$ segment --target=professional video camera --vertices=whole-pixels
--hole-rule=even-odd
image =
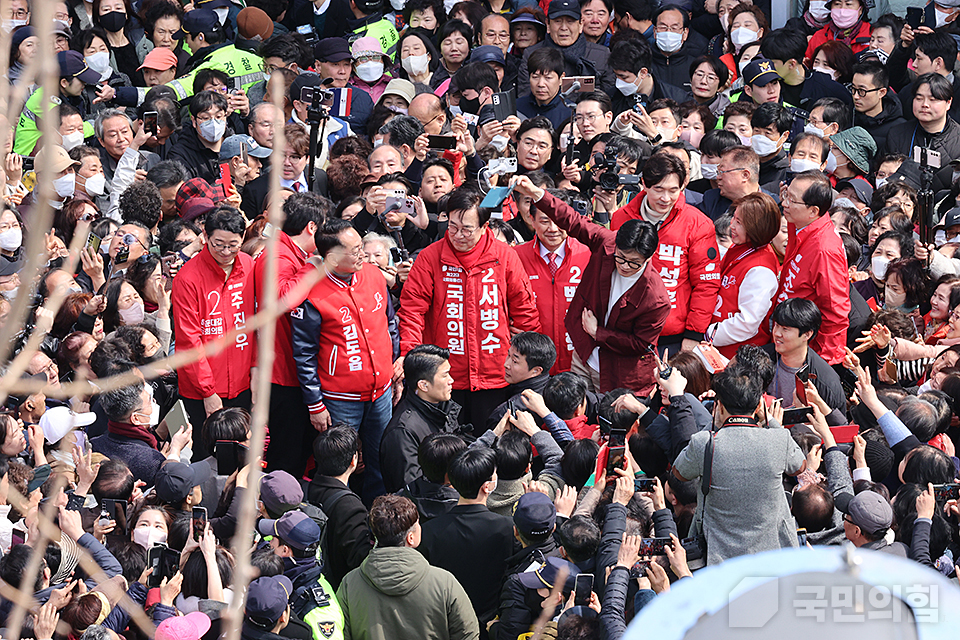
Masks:
[[[593,181],[599,185],[601,189],[608,191],[616,191],[620,185],[628,188],[635,187],[639,191],[640,176],[620,174],[616,154],[608,151],[604,153],[595,153],[590,164],[590,173]]]

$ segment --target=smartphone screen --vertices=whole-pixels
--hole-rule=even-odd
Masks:
[[[149,548],[147,554],[147,566],[154,569],[148,579],[148,587],[152,588],[159,587],[164,577],[164,551],[168,548],[163,544],[156,544]]]
[[[622,469],[624,465],[625,450],[625,446],[613,446],[609,448],[606,472],[608,478],[612,477],[616,477],[614,470],[618,468]]]
[[[594,576],[588,573],[581,573],[576,576],[575,589],[574,606],[588,606],[590,602]]]
[[[143,121],[144,130],[152,135],[157,135],[158,131],[158,112],[154,111],[144,112]]]
[[[451,135],[428,135],[428,147],[432,149],[436,149],[451,150],[456,148],[456,137]]]
[[[104,508],[107,512],[112,520],[116,523],[115,527],[112,533],[114,535],[121,535],[126,533],[126,502],[121,500],[109,499],[104,498]]]
[[[196,506],[192,508],[192,533],[194,540],[199,542],[205,530],[207,522],[207,512],[206,508]]]
[[[783,426],[798,424],[806,422],[807,417],[812,413],[812,408],[808,406],[806,407],[802,407],[784,410],[783,419]]]

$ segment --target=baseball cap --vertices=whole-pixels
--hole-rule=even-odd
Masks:
[[[165,71],[177,67],[178,61],[176,56],[171,50],[164,47],[154,47],[145,57],[142,65],[137,70],[141,70],[145,68],[161,71]]]
[[[316,59],[322,62],[339,62],[343,60],[352,59],[349,42],[343,38],[336,37],[321,39],[314,47],[314,54]]]
[[[219,160],[223,162],[242,154],[241,147],[245,145],[247,149],[248,154],[258,158],[268,157],[273,151],[262,147],[250,136],[245,134],[237,134],[223,139],[219,155]]]
[[[500,47],[492,45],[482,45],[472,50],[469,59],[470,62],[477,62],[486,63],[493,62],[505,66],[505,60],[503,52]]]
[[[56,53],[60,71],[60,78],[78,78],[86,84],[97,84],[101,79],[102,75],[88,67],[82,54],[76,51],[70,50]]]
[[[518,574],[520,583],[530,589],[538,589],[543,588],[552,589],[562,569],[566,569],[566,577],[563,591],[571,591],[575,583],[576,576],[580,571],[576,565],[564,559],[556,557],[548,557],[537,569]]]
[[[48,463],[34,468],[32,477],[27,487],[28,494],[41,487],[51,475],[52,469]]]
[[[257,7],[250,6],[241,10],[237,16],[237,27],[240,37],[245,39],[252,40],[264,41],[268,39],[273,35],[274,29],[274,23],[264,11]]]
[[[44,145],[35,157],[35,167],[38,169],[45,169],[53,173],[59,173],[72,166],[78,166],[80,163],[71,159],[68,153],[62,146],[56,145]],[[49,168],[45,167],[45,163],[50,163]]]
[[[287,512],[279,519],[261,519],[257,526],[258,532],[263,536],[275,536],[280,538],[284,544],[302,551],[319,542],[321,535],[319,525],[303,512],[295,510]]]
[[[868,206],[870,205],[873,195],[874,190],[867,180],[861,177],[858,177],[847,180],[838,181],[835,189],[839,192],[848,187],[853,188],[857,198],[860,202]]]
[[[285,513],[295,509],[300,505],[304,497],[301,485],[292,475],[285,471],[275,470],[263,476],[260,487],[260,499],[269,513]]]
[[[199,486],[212,476],[212,471],[208,463],[202,461],[188,465],[178,462],[170,462],[163,465],[158,471],[155,477],[155,492],[158,498],[166,503],[179,504],[190,494],[194,487]]]
[[[11,37],[11,44],[14,49],[18,47],[25,40],[30,37],[36,36],[38,35],[32,26],[23,26],[13,30]]]
[[[548,9],[548,19],[552,20],[563,16],[567,16],[578,20],[581,18],[580,5],[576,0],[551,0]]]
[[[960,225],[960,207],[955,207],[946,212],[941,220],[935,227],[948,227],[956,225]],[[8,275],[6,274],[0,274],[1,275]]]
[[[514,25],[522,23],[530,23],[535,25],[542,34],[547,29],[545,24],[539,20],[534,15],[527,13],[521,13],[516,15],[511,21],[511,25]]]
[[[197,34],[202,32],[206,33],[216,31],[220,31],[222,28],[216,13],[212,9],[204,8],[197,8],[184,14],[182,21],[182,25],[181,30],[174,34],[174,39],[183,39],[186,34]]]
[[[415,96],[416,91],[414,85],[408,80],[400,78],[396,78],[389,81],[382,95],[396,95],[406,100],[408,104],[412,101]]]
[[[293,592],[292,582],[285,575],[261,577],[249,583],[244,616],[247,621],[260,628],[269,629],[276,625],[286,608],[290,597]]]
[[[10,276],[16,274],[22,269],[24,264],[23,260],[17,260],[13,261],[4,259],[0,259],[0,276]],[[46,376],[42,373],[44,383],[46,380]]]
[[[746,65],[743,72],[743,76],[745,84],[752,85],[764,86],[775,80],[780,80],[780,76],[776,72],[775,67],[772,61],[761,58],[755,58]]]
[[[513,518],[514,524],[520,533],[528,537],[544,537],[552,531],[556,522],[556,509],[553,501],[543,493],[531,492],[523,495],[516,503]]]
[[[164,620],[156,627],[155,640],[199,640],[211,628],[211,619],[204,613],[198,611],[182,616],[175,616]]]
[[[368,36],[359,38],[352,43],[351,50],[352,58],[357,59],[364,56],[384,56],[383,48],[378,38]]]
[[[68,407],[60,406],[47,409],[41,418],[39,423],[47,441],[52,444],[58,442],[74,428],[87,426],[96,421],[97,417],[94,412],[75,413]]]
[[[53,31],[54,35],[59,35],[68,38],[72,38],[72,33],[70,27],[68,23],[60,20],[53,20]]]
[[[217,190],[202,178],[191,178],[183,183],[180,187],[176,195],[175,200],[177,210],[180,211],[182,217],[184,204],[191,198],[206,198],[215,203],[220,200]]]
[[[846,494],[839,495],[835,503],[838,509],[850,516],[850,522],[869,534],[874,534],[890,527],[893,521],[893,511],[888,501],[879,494],[872,491],[864,491],[851,498]]]

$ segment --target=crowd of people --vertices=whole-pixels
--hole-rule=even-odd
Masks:
[[[648,604],[704,567],[764,551],[844,544],[903,557],[954,579],[960,546],[960,250],[960,11],[955,0],[933,0],[899,18],[884,0],[809,0],[774,30],[771,0],[246,0],[52,0],[4,1],[0,45],[10,47],[6,116],[1,116],[0,311],[4,406],[0,418],[0,627],[7,638],[209,640],[225,633],[230,606],[242,608],[244,640],[429,638],[514,640],[545,631],[560,639],[617,639]],[[255,531],[242,530],[243,505],[256,505]],[[51,55],[60,71],[55,85],[43,76]],[[261,367],[267,342],[273,329],[272,369]],[[254,579],[239,581],[248,555]],[[253,424],[259,400],[267,425]]]

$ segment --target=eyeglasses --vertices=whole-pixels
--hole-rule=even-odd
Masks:
[[[592,113],[594,114],[578,114],[574,117],[574,121],[579,124],[585,122],[592,123],[601,118],[603,114]]]
[[[511,35],[507,32],[503,32],[487,31],[483,34],[487,40],[509,41]]]
[[[304,155],[288,154],[284,154],[284,161],[297,162],[304,158]]]
[[[235,253],[239,251],[241,247],[241,242],[233,242],[228,244],[220,241],[214,241],[209,243],[212,249],[213,249],[220,253]]]
[[[85,212],[77,219],[80,221],[88,222],[101,218],[101,213],[95,213]]]
[[[734,169],[729,169],[721,171],[718,171],[718,175],[720,175],[732,172],[739,171],[744,171],[749,169],[743,168],[732,168]]]
[[[54,373],[58,372],[58,366],[55,361],[51,361],[48,365],[37,371],[38,374],[41,373],[45,374],[50,373]]]
[[[655,27],[655,31],[659,33],[669,32],[674,33],[681,34],[684,30],[683,26],[674,25],[670,27],[658,27],[660,26]]]
[[[865,89],[853,86],[854,85],[850,84],[845,86],[852,94],[862,98],[868,94],[878,91],[882,88],[880,87],[869,89]]]
[[[456,236],[469,237],[473,235],[480,227],[462,227],[455,225],[448,225],[448,231],[450,235],[456,237]]]
[[[719,81],[718,76],[714,74],[701,71],[696,71],[691,78],[696,79],[703,79],[710,83]]]
[[[534,150],[536,149],[542,152],[548,151],[551,147],[551,145],[545,142],[538,143],[535,139],[529,137],[521,139],[521,143],[522,147],[528,150]]]
[[[959,319],[960,319],[960,308],[958,308],[951,312],[949,319],[951,321],[955,321]]]
[[[615,254],[615,262],[619,265],[626,266],[631,269],[639,269],[643,267],[644,263],[639,263],[625,258],[618,254]]]

